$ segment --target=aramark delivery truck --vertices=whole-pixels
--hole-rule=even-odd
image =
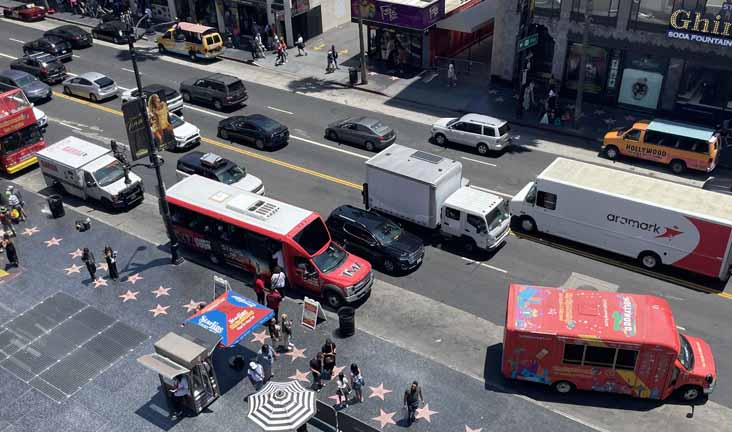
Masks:
[[[78,138],[70,136],[38,152],[37,156],[44,179],[47,185],[56,187],[65,192],[85,200],[92,199],[100,202],[107,207],[116,209],[123,208],[128,208],[144,200],[142,179],[131,171],[128,175],[130,183],[126,184],[125,171],[123,166],[112,154],[111,150]]]
[[[503,242],[509,233],[510,220],[506,201],[498,196],[469,186],[469,180],[462,176],[462,163],[446,158],[400,145],[393,144],[366,161],[366,181],[363,193],[365,206],[430,229],[438,229],[447,237],[462,239],[464,247],[468,250],[478,248],[488,250],[494,249]]]
[[[726,281],[730,275],[732,239],[732,196],[609,168],[562,158],[558,158],[532,182],[527,185],[510,201],[511,213],[523,230],[529,232],[539,231],[637,259],[644,268],[653,269],[663,264],[669,265]]]

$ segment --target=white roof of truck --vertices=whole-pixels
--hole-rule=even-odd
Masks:
[[[205,210],[219,214],[266,230],[281,235],[287,235],[314,212],[266,197],[252,193],[209,179],[196,175],[192,175],[175,184],[167,190],[167,196],[171,199],[179,200]]]
[[[366,161],[366,165],[415,179],[424,183],[433,184],[439,183],[441,179],[455,169],[462,170],[462,163],[436,155],[397,144],[393,144]]]
[[[620,170],[558,157],[540,174],[538,178],[554,181],[600,192],[679,211],[686,214],[690,214],[732,225],[732,196],[672,182],[636,174]]]
[[[449,196],[445,201],[445,205],[449,206],[462,211],[471,210],[469,211],[474,211],[478,205],[483,215],[485,215],[502,202],[504,198],[480,190],[469,187],[462,187]]]
[[[50,146],[38,152],[39,156],[53,160],[71,168],[76,169],[81,167],[105,154],[110,152],[110,150],[92,143],[73,136],[69,136]]]

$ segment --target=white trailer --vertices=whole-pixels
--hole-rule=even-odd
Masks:
[[[462,176],[462,166],[460,162],[400,145],[395,143],[366,161],[366,182],[364,186],[364,206],[430,229],[439,229],[444,236],[462,238],[467,249],[479,248],[489,250],[494,249],[504,241],[508,234],[510,222],[505,199],[469,186],[469,180]]]
[[[129,183],[126,183],[125,170],[123,166],[112,154],[111,150],[86,141],[76,137],[70,136],[38,152],[37,157],[46,184],[62,191],[86,200],[92,199],[98,201],[107,207],[115,209],[130,207],[142,201],[144,197],[142,179],[132,172],[128,172]]]
[[[644,268],[653,269],[664,264],[724,280],[729,279],[731,262],[730,250],[732,246],[732,196],[605,167],[557,157],[533,182],[528,184],[511,200],[510,209],[519,226],[525,231],[534,232],[539,231],[637,259]]]

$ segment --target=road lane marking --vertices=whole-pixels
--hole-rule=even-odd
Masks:
[[[226,116],[206,110],[190,105],[186,104],[185,103],[184,108],[210,115],[215,117],[224,119],[227,118]]]
[[[75,54],[72,54],[72,57],[75,58],[81,58],[81,57]]]
[[[130,91],[133,89],[124,87],[117,85],[118,89],[120,89],[124,91]]]
[[[508,274],[508,271],[488,264],[477,261],[464,257],[461,256],[460,258],[465,261],[469,262],[471,264],[477,264],[483,267],[487,268],[500,272],[504,274]]]
[[[9,38],[10,41],[13,41],[18,43],[25,44],[26,42],[24,41],[12,38]]]
[[[66,71],[68,72],[66,74],[73,77],[77,77],[78,75],[74,73]]]
[[[0,56],[10,59],[15,60],[17,59],[17,57],[9,55],[2,53],[0,53]]]
[[[343,149],[324,144],[311,140],[291,135],[290,138],[305,142],[310,144],[328,149],[334,151],[350,155],[359,158],[366,160],[370,159],[370,157]]]
[[[98,104],[72,96],[67,95],[63,93],[53,91],[54,96],[58,97],[78,103],[89,107],[110,113],[118,116],[122,116],[122,112],[106,106]]]
[[[62,121],[58,121],[60,124],[67,127],[78,131],[82,131],[84,129],[74,126],[70,125]]]
[[[276,111],[281,112],[287,114],[292,115],[295,113],[281,109],[275,107],[267,106],[267,108]]]
[[[127,68],[122,68],[120,69],[134,74],[134,70]],[[144,73],[143,72],[139,72],[140,75],[144,75]]]
[[[480,164],[486,165],[494,167],[498,167],[496,166],[498,165],[490,163],[473,159],[471,158],[466,157],[462,157],[460,158],[466,160]]]
[[[477,186],[471,184],[470,187],[486,192],[498,195],[509,199],[513,198],[513,196],[512,195],[497,191]]]

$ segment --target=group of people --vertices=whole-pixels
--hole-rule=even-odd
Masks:
[[[114,251],[111,246],[107,245],[103,248],[103,253],[107,266],[109,279],[117,281],[119,278],[119,274],[117,266],[117,251]],[[96,280],[96,276],[97,266],[94,255],[90,250],[91,249],[85,247],[82,251],[81,260],[85,265],[92,281]]]
[[[2,195],[2,202],[0,206],[0,224],[3,230],[0,242],[0,252],[5,251],[8,262],[6,265],[6,269],[19,266],[19,261],[16,247],[12,238],[18,236],[14,225],[27,220],[27,215],[25,209],[25,205],[20,192],[13,185],[9,185]]]
[[[332,380],[333,376],[333,370],[335,369],[337,352],[336,345],[330,338],[327,338],[320,351],[310,360],[309,365],[310,371],[313,378],[312,389],[318,392],[324,387],[323,380]],[[346,408],[351,400],[351,392],[354,391],[354,401],[363,402],[363,388],[365,381],[361,371],[356,363],[350,364],[350,380],[342,371],[338,373],[335,381],[337,389],[336,394],[338,398],[337,406],[341,408]]]

